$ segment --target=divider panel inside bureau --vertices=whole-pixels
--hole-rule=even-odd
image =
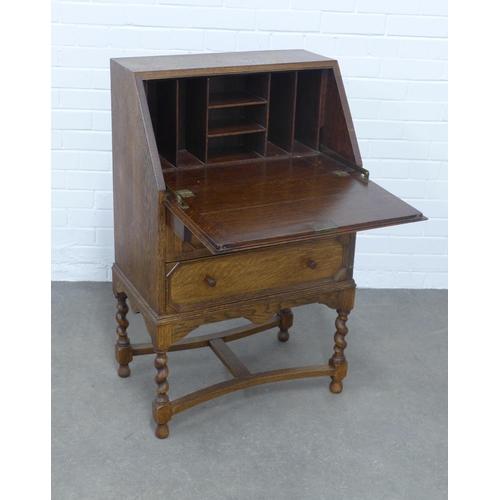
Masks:
[[[179,167],[245,160],[254,158],[313,154],[318,151],[319,132],[320,102],[323,70],[312,70],[257,73],[145,81],[146,93],[159,153],[164,167]]]

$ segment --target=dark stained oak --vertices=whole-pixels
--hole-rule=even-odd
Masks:
[[[256,325],[252,324],[246,325],[221,332],[204,335],[199,335],[195,337],[187,339],[183,339],[176,342],[169,347],[168,352],[178,351],[190,349],[195,349],[210,346],[210,342],[221,338],[225,343],[243,338],[268,330],[277,326],[281,329],[285,328],[284,324],[286,320],[284,318],[285,314],[293,319],[293,315],[290,309],[278,312],[281,315],[276,315],[270,320],[264,323]],[[137,355],[154,354],[154,348],[152,343],[132,344],[133,355]],[[286,328],[291,327],[291,322],[287,320]]]
[[[180,125],[179,118],[179,80],[163,80],[157,81],[145,82],[145,90],[148,101],[155,136],[162,139],[158,141],[159,149],[159,153],[172,164],[176,165],[178,161],[179,147],[179,129]]]
[[[209,109],[230,107],[256,105],[262,104],[268,102],[263,98],[255,95],[245,90],[238,91],[231,91],[214,93],[209,96]]]
[[[272,51],[258,51],[212,54],[199,54],[164,56],[136,57],[114,59],[130,72],[145,80],[170,78],[218,75],[223,74],[243,74],[267,71],[286,71],[307,68],[327,68],[332,66],[333,60],[304,50],[274,50]]]
[[[247,118],[239,118],[241,119],[225,120],[223,119],[209,122],[208,133],[208,137],[214,137],[223,136],[244,134],[262,132],[266,129],[261,125],[252,121]]]
[[[272,319],[264,323],[257,325],[252,324],[213,334],[209,334],[179,341],[175,343],[169,348],[169,352],[181,350],[197,348],[209,346],[209,343],[213,340],[220,339],[227,343],[228,342],[236,340],[265,331],[282,324],[282,319],[278,316],[274,316]]]
[[[332,366],[328,365],[322,366],[311,366],[287,369],[282,369],[248,375],[248,376],[219,383],[172,401],[172,414],[174,415],[186,410],[196,405],[231,392],[238,390],[268,383],[289,380],[322,376],[332,376],[335,370]]]
[[[250,252],[240,252],[227,255],[186,261],[178,264],[167,274],[167,288],[168,302],[175,310],[182,311],[196,308],[209,304],[223,303],[230,299],[240,298],[243,300],[255,294],[270,293],[281,288],[303,288],[305,284],[331,282],[343,266],[343,254],[347,249],[336,240],[331,238],[316,243],[305,241],[283,247],[278,252],[273,248],[265,248]],[[312,260],[318,264],[313,268],[307,264]],[[268,269],[274,270],[271,274]]]
[[[153,416],[157,424],[155,433],[158,438],[164,438],[168,437],[169,433],[168,423],[172,416],[172,407],[167,394],[169,387],[167,379],[169,371],[167,364],[168,359],[166,353],[163,351],[157,351],[154,363],[157,373],[155,380],[157,384],[157,395],[153,403]]]
[[[191,79],[186,81],[186,93],[185,138],[186,150],[202,162],[206,162],[208,143],[207,137],[208,121],[208,80],[201,78]]]
[[[338,62],[303,50],[288,50],[123,58],[111,59],[111,90],[115,255],[112,289],[117,300],[115,356],[120,377],[129,377],[133,356],[154,355],[156,394],[151,406],[158,439],[167,438],[172,415],[230,392],[266,383],[313,377],[331,377],[330,392],[341,393],[347,372],[346,345],[347,319],[354,306],[356,284],[353,279],[356,235],[358,231],[426,220],[422,213],[371,181],[362,162]],[[238,358],[228,343],[272,329],[278,330],[273,342],[288,342],[293,322],[292,308],[317,302],[337,311],[331,358],[322,350],[316,366],[286,368],[255,373]],[[167,353],[209,347],[234,377],[170,401]],[[133,345],[129,338],[128,306],[135,313],[141,313],[151,341]],[[251,323],[218,333],[191,335],[200,326],[237,318],[245,318]],[[305,336],[322,334],[305,330]]]
[[[351,232],[422,220],[423,214],[371,181],[367,183],[360,180],[357,172],[350,171],[328,156],[319,153],[315,156],[263,159],[236,166],[224,164],[204,169],[165,171],[165,183],[174,190],[189,189],[195,196],[186,200],[188,208],[182,209],[169,197],[166,201],[168,208],[215,253],[241,249],[253,248],[262,244],[278,243],[319,235],[329,227],[337,233]]]
[[[116,317],[118,324],[117,330],[118,338],[115,345],[115,355],[116,359],[119,364],[118,375],[121,377],[125,378],[129,376],[131,371],[129,365],[133,357],[133,350],[127,334],[127,329],[129,325],[129,322],[126,317],[129,310],[127,305],[125,293],[121,292],[116,297],[118,301]]]
[[[293,149],[294,153],[300,153],[302,150],[300,145],[306,146],[314,150],[318,150],[318,146],[320,126],[320,105],[322,78],[323,70],[306,71],[298,72],[297,84],[296,107],[296,114],[294,136],[295,141]]]
[[[182,167],[199,166],[203,165],[203,162],[202,162],[186,150],[179,150],[178,153],[177,166]]]
[[[236,144],[236,143],[229,146],[219,145],[211,145],[209,144],[207,164],[225,162],[230,162],[243,161],[260,157],[260,155],[255,151],[243,144]]]
[[[354,127],[348,104],[346,95],[342,80],[338,63],[335,61],[330,69],[326,72],[325,93],[324,99],[323,118],[320,141],[325,146],[334,151],[342,157],[357,165],[362,165],[361,156],[355,134]]]
[[[242,378],[251,375],[250,371],[248,369],[222,339],[215,339],[210,341],[209,340],[209,345],[212,350],[226,367],[235,378]]]
[[[337,310],[338,314],[335,324],[336,328],[336,332],[334,336],[334,355],[330,358],[329,363],[331,366],[338,367],[342,365],[347,365],[347,362],[344,353],[344,351],[347,345],[345,338],[348,332],[346,325],[347,317],[350,311],[344,310]],[[341,376],[337,374],[331,377],[332,381],[330,385],[330,391],[333,393],[340,393],[342,390],[342,380],[345,376],[347,372],[347,366],[346,366],[345,371],[341,371]]]
[[[280,72],[271,74],[271,81],[269,111],[269,122],[268,141],[289,153],[293,151],[293,146],[295,123],[295,115],[297,88],[297,72]]]
[[[138,292],[156,311],[165,312],[165,299],[162,272],[166,256],[167,215],[162,205],[166,197],[166,190],[143,83],[132,74],[115,61],[111,59],[111,93],[113,168],[115,255],[115,263],[126,275],[131,277]],[[135,98],[124,98],[129,95]]]
[[[277,336],[281,342],[286,342],[289,338],[289,334],[288,330],[292,327],[293,323],[293,314],[291,310],[287,308],[279,311],[278,312],[279,317],[281,318],[280,329]]]

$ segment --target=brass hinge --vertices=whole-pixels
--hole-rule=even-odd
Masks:
[[[182,209],[186,209],[190,207],[184,202],[185,197],[186,198],[190,198],[195,196],[192,191],[191,191],[187,189],[183,189],[175,191],[169,189],[169,192],[175,201]]]

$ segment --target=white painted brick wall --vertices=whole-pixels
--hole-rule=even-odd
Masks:
[[[52,2],[52,136],[53,280],[111,280],[110,269],[113,259],[113,236],[109,59],[113,57],[200,52],[303,48],[339,60],[365,165],[370,170],[372,179],[424,212],[429,221],[363,232],[358,235],[355,278],[359,287],[447,288],[447,41],[447,0],[87,0]]]

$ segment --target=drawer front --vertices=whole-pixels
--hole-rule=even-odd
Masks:
[[[337,239],[330,238],[326,240],[303,242],[257,250],[240,252],[221,256],[216,256],[181,262],[168,274],[167,291],[169,305],[178,311],[205,306],[209,303],[226,302],[242,299],[250,294],[277,291],[318,281],[332,281],[335,276],[339,279],[345,279],[346,272],[342,272],[344,248]]]

